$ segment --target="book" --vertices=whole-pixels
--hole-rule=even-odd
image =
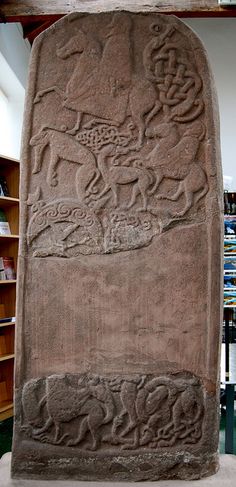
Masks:
[[[0,176],[0,196],[10,196],[9,190],[8,189],[7,183],[4,177],[2,176]]]
[[[236,260],[235,256],[224,256],[224,272],[228,274],[229,273],[236,273]]]
[[[225,274],[224,277],[224,289],[227,290],[236,290],[236,275],[234,274]]]
[[[0,324],[5,323],[11,323],[9,322],[14,323],[15,323],[15,317],[9,317],[5,318],[1,318],[0,320]]]
[[[236,216],[231,216],[225,215],[224,220],[224,232],[226,236],[232,236],[232,237],[236,235]]]
[[[11,233],[10,227],[8,222],[4,211],[2,210],[4,209],[0,209],[0,235],[10,235]]]
[[[3,256],[5,257],[0,257],[0,280],[15,280],[16,278],[16,274],[14,266],[14,261],[13,257]]]
[[[236,192],[232,192],[226,191],[224,193],[224,213],[227,215],[236,215]]]
[[[236,291],[228,291],[224,290],[224,307],[236,307]]]
[[[236,254],[236,239],[234,238],[225,238],[224,241],[224,253],[227,254]]]

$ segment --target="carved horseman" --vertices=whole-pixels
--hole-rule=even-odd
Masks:
[[[131,61],[130,54],[130,39],[131,21],[129,17],[122,13],[118,13],[113,16],[111,23],[108,26],[105,45],[101,56],[100,44],[89,36],[89,38],[81,31],[75,36],[63,47],[57,51],[57,55],[64,60],[76,51],[80,53],[80,58],[66,87],[65,99],[63,105],[71,110],[75,110],[78,114],[78,118],[76,126],[72,129],[71,133],[75,133],[80,127],[82,113],[90,114],[104,122],[111,122],[118,125],[125,120],[132,77]],[[114,57],[115,55],[116,61],[114,66]]]
[[[106,41],[101,53],[101,44],[90,35],[86,34],[81,30],[67,42],[65,46],[57,50],[57,56],[65,60],[75,53],[79,53],[79,59],[69,80],[64,91],[54,85],[38,92],[33,102],[38,103],[44,95],[53,91],[61,96],[63,106],[77,112],[77,121],[74,127],[66,132],[74,136],[80,128],[84,113],[95,118],[86,124],[88,128],[100,123],[118,126],[125,122],[127,115],[131,115],[133,121],[138,130],[138,135],[136,144],[128,149],[139,149],[143,141],[145,129],[148,124],[161,108],[154,85],[147,79],[132,74],[132,68],[130,33],[132,26],[132,20],[124,13],[115,13],[111,22],[107,27],[108,31],[105,37]],[[114,65],[114,56],[117,61]]]

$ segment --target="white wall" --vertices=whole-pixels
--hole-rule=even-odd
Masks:
[[[26,88],[27,76],[28,65],[29,61],[30,49],[30,45],[28,41],[23,39],[23,31],[22,27],[20,23],[9,23],[5,24],[0,24],[0,50],[3,56],[9,65],[15,75],[23,87]]]
[[[30,51],[30,46],[28,42],[23,39],[22,28],[20,24],[0,24],[0,115],[0,154],[15,158],[20,158],[20,147],[25,91]]]
[[[236,192],[236,18],[214,18],[204,19],[184,19],[185,23],[192,28],[201,39],[207,50],[212,69],[215,79],[218,96],[220,113],[221,133],[221,144],[223,172],[224,176],[232,177],[232,181],[229,181],[230,186],[226,188]]]

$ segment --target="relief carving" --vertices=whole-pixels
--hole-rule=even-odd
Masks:
[[[147,113],[152,111],[152,118],[159,108],[154,85],[148,79],[136,77],[133,73],[130,33],[132,29],[132,19],[124,13],[116,13],[107,27],[106,39],[102,51],[100,42],[85,34],[82,30],[68,41],[66,45],[57,50],[57,56],[62,59],[66,59],[75,53],[79,53],[80,57],[78,62],[64,92],[53,86],[38,92],[35,98],[35,103],[39,102],[44,95],[53,91],[62,96],[63,105],[69,109],[77,112],[78,116],[77,122],[74,128],[70,130],[72,134],[76,133],[80,128],[84,114],[91,114],[94,118],[90,121],[88,126],[99,123],[106,123],[119,126],[125,121],[128,111],[131,111],[131,118],[138,128],[138,139],[136,147],[141,147],[145,129],[144,117]],[[116,51],[119,44],[119,52]],[[136,103],[139,98],[139,104]]]
[[[164,28],[154,23],[150,27],[151,32],[156,36],[149,42],[144,50],[143,57],[143,62],[147,78],[156,83],[159,93],[159,100],[162,108],[165,121],[173,120],[180,123],[189,122],[197,118],[202,112],[204,108],[203,100],[199,94],[202,87],[202,81],[191,62],[186,50],[177,42],[173,41],[173,35],[176,31],[174,27],[169,25],[162,30]]]
[[[52,255],[59,257],[70,256],[79,253],[86,254],[97,253],[101,253],[102,241],[103,237],[101,224],[94,214],[74,200],[66,200],[63,202],[62,200],[46,204],[41,201],[34,203],[33,208],[35,214],[31,219],[28,231],[28,240],[29,244],[44,232],[47,232],[49,236],[46,240],[46,248],[44,238],[42,245],[34,251],[34,256],[41,257]]]
[[[115,13],[106,27],[106,32],[103,37],[80,30],[62,46],[56,49],[56,55],[64,67],[71,56],[75,56],[77,61],[64,90],[54,85],[39,91],[34,100],[36,107],[47,95],[60,97],[62,107],[77,113],[77,121],[73,127],[44,125],[30,140],[34,157],[33,175],[44,172],[48,186],[51,190],[51,200],[46,200],[41,193],[37,205],[33,204],[28,229],[28,243],[32,248],[34,256],[54,255],[68,257],[82,253],[107,253],[135,249],[149,244],[154,237],[180,223],[191,222],[191,211],[199,212],[198,202],[202,201],[209,189],[208,177],[204,168],[204,159],[202,152],[206,129],[204,122],[203,84],[194,62],[194,57],[185,45],[185,39],[174,25],[151,23],[147,29],[147,44],[139,54],[143,72],[136,73],[132,41],[134,22],[126,13]],[[82,236],[82,222],[64,218],[62,227],[60,218],[52,223],[49,209],[61,204],[70,206],[70,213],[79,208],[96,221],[90,234],[86,231]],[[58,174],[61,161],[76,164],[76,175],[72,183],[76,198],[68,198],[62,194],[60,200],[53,197],[53,188],[61,188],[62,181]],[[48,218],[47,213],[50,219],[43,226],[37,223]],[[44,249],[39,237],[44,232]],[[83,242],[83,238],[89,239],[90,243]],[[119,44],[119,54],[115,48]]]
[[[204,416],[204,400],[201,385],[197,378],[188,374],[180,376],[163,376],[105,377],[89,375],[66,375],[51,375],[45,378],[32,379],[25,384],[22,391],[22,431],[33,440],[49,443],[54,445],[75,446],[81,449],[97,450],[102,449],[154,449],[174,446],[195,444],[200,441],[202,434],[202,424]]]

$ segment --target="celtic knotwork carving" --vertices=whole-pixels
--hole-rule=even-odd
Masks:
[[[33,379],[25,384],[22,391],[22,429],[31,439],[56,445],[75,446],[81,449],[95,450],[100,449],[154,449],[182,445],[189,445],[199,443],[202,435],[202,423],[204,415],[204,399],[202,389],[198,379],[188,374],[177,376],[161,376],[107,377],[65,374],[67,375],[53,375],[45,378]]]
[[[76,136],[76,140],[78,140],[81,144],[85,145],[90,148],[93,152],[97,154],[101,150],[103,146],[109,144],[113,144],[116,146],[127,146],[133,137],[132,130],[134,124],[129,124],[126,131],[120,132],[115,126],[111,126],[104,124],[100,124],[93,128],[85,128],[79,132]]]
[[[155,36],[145,47],[143,55],[143,61],[147,78],[151,80],[156,84],[159,91],[159,100],[162,108],[165,121],[173,120],[182,123],[189,122],[195,119],[202,113],[204,106],[201,94],[202,82],[201,78],[195,69],[186,47],[180,46],[174,40],[176,32],[175,26],[167,25],[164,29],[164,31],[160,33],[158,24],[151,24],[150,29],[151,33]]]

